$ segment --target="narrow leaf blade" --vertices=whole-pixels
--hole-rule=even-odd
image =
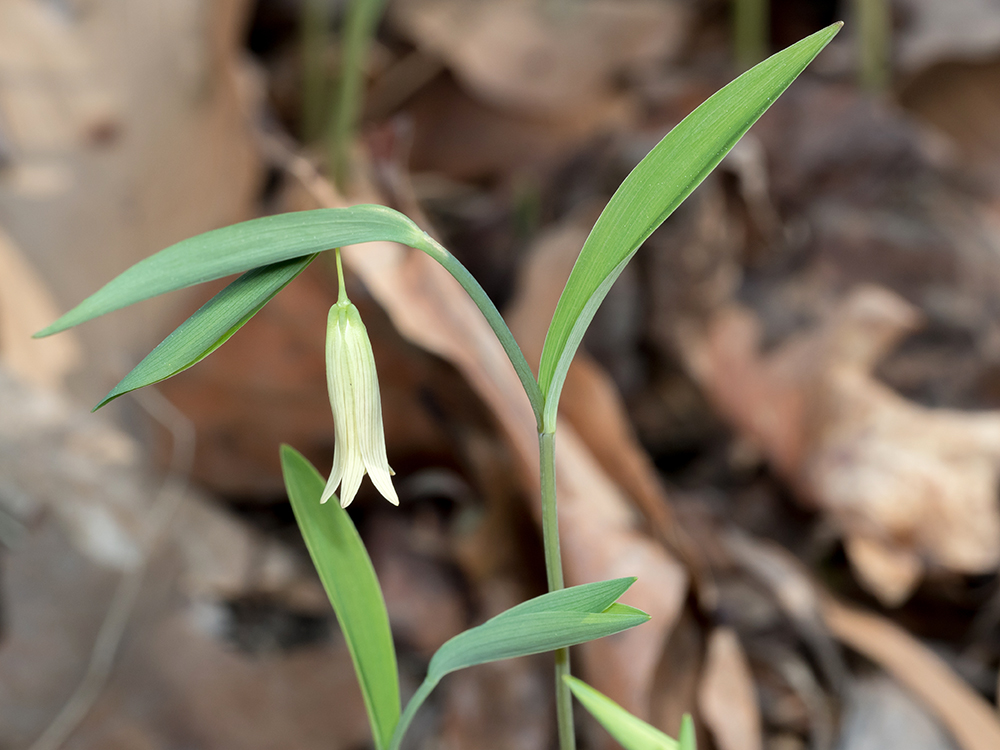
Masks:
[[[424,242],[424,233],[406,216],[385,206],[359,205],[345,208],[318,209],[259,218],[204,233],[177,243],[135,264],[49,326],[35,334],[35,338],[51,335],[99,316],[160,294],[279,262],[313,254],[336,247],[374,241],[393,241],[412,246]]]
[[[693,719],[690,714],[683,714],[682,721],[678,737],[679,750],[697,750],[697,746]]]
[[[647,622],[650,616],[639,610],[625,613],[615,612],[584,613],[574,612],[539,612],[505,619],[488,627],[484,625],[461,633],[442,646],[432,660],[429,671],[437,679],[459,669],[494,661],[545,652],[590,641],[620,632]]]
[[[117,384],[94,409],[95,411],[121,395],[166,379],[186,370],[212,353],[253,317],[271,299],[306,268],[317,256],[312,255],[266,266],[245,273],[208,301],[168,336]]]
[[[478,664],[548,651],[585,642],[617,633],[648,621],[649,615],[640,610],[613,603],[635,579],[626,578],[577,586],[544,595],[517,606],[449,640],[434,655],[428,669],[428,678],[436,680],[453,671]]]
[[[558,400],[566,372],[585,331],[609,288],[644,240],[656,229],[717,165],[729,150],[838,32],[842,24],[838,23],[819,31],[757,65],[717,92],[668,133],[623,182],[600,216],[583,247],[557,305],[544,345],[539,367],[539,384],[545,399],[544,430],[554,430]]]
[[[589,711],[625,750],[679,750],[679,743],[664,733],[635,716],[601,693],[577,678],[566,676],[564,680],[580,703]]]
[[[518,605],[451,639],[438,649],[431,661],[426,678],[407,706],[392,738],[390,750],[397,750],[414,715],[445,674],[470,666],[563,648],[621,632],[650,620],[648,613],[614,602],[637,579],[633,577],[585,584],[545,594]]]
[[[287,445],[281,447],[281,459],[285,483],[296,519],[312,559],[333,607],[353,660],[371,725],[376,748],[382,750],[388,747],[400,714],[400,701],[397,666],[387,612],[381,590],[369,557],[352,521],[336,500],[321,505],[319,501],[325,484],[324,479],[300,453]]]
[[[535,597],[511,608],[492,618],[489,622],[498,622],[506,618],[520,616],[532,613],[552,611],[590,613],[603,611],[610,606],[635,583],[637,577],[623,577],[565,588]]]

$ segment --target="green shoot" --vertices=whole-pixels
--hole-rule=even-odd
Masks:
[[[757,64],[767,56],[769,45],[769,33],[770,13],[769,0],[732,0],[734,50],[736,62],[740,71],[746,70]]]

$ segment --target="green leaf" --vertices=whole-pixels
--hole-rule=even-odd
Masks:
[[[396,660],[386,607],[373,566],[353,523],[336,498],[322,506],[319,501],[325,481],[310,463],[289,445],[281,447],[281,459],[285,483],[295,516],[311,557],[330,600],[352,657],[371,725],[376,748],[380,750],[387,748],[400,716],[400,701]]]
[[[694,723],[690,714],[684,714],[683,716],[678,738],[679,750],[697,750]]]
[[[48,336],[99,316],[160,294],[279,262],[313,254],[336,247],[374,241],[393,241],[412,246],[426,243],[426,235],[406,216],[387,207],[375,205],[359,205],[346,208],[319,209],[260,218],[204,233],[175,244],[135,264],[34,337]]]
[[[544,398],[543,430],[554,431],[559,396],[570,363],[596,311],[610,287],[642,243],[704,179],[751,126],[839,31],[841,22],[813,34],[752,68],[708,99],[663,138],[622,183],[598,219],[582,249],[559,300],[546,337],[540,361],[538,381]]]
[[[95,411],[121,395],[145,386],[165,380],[194,365],[216,350],[257,313],[263,306],[306,268],[318,256],[312,255],[259,268],[245,273],[208,301],[168,336],[112,389],[94,409]]]
[[[625,750],[694,750],[694,748],[687,748],[664,733],[635,716],[601,693],[577,678],[566,676],[564,680],[578,700],[601,724]]]
[[[189,238],[135,264],[49,326],[35,334],[36,338],[48,336],[102,315],[163,293],[241,272],[351,244],[379,241],[398,242],[420,250],[435,259],[460,283],[480,309],[497,336],[521,381],[540,426],[542,403],[541,392],[529,366],[499,312],[476,280],[456,258],[403,214],[379,205],[360,205],[352,207],[295,212],[256,219]]]
[[[648,621],[649,614],[614,601],[637,579],[623,578],[567,588],[537,597],[507,610],[479,626],[466,631],[449,640],[436,652],[429,665],[427,677],[407,706],[394,735],[390,749],[396,749],[416,711],[440,680],[448,673],[467,667],[503,659],[534,654],[574,645],[617,633]]]
[[[646,622],[650,617],[640,610],[614,603],[602,612],[549,611],[524,614],[494,620],[456,636],[439,649],[431,661],[428,674],[436,680],[455,670],[483,663],[557,649],[610,635]]]

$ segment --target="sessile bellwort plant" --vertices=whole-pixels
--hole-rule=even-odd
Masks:
[[[326,481],[302,455],[287,445],[281,447],[282,469],[292,509],[351,653],[377,750],[398,750],[414,715],[442,678],[454,671],[487,662],[553,650],[559,750],[575,750],[572,694],[628,750],[695,750],[692,722],[685,722],[676,741],[570,676],[569,647],[636,627],[650,616],[617,601],[635,579],[625,578],[564,587],[556,509],[555,442],[559,398],[569,365],[598,306],[620,273],[645,240],[693,190],[841,28],[836,23],[804,39],[749,70],[703,103],[664,137],[621,184],[595,224],[565,285],[547,332],[536,377],[495,305],[460,261],[404,215],[384,206],[366,205],[298,212],[256,219],[187,239],[136,264],[35,336],[46,336],[159,294],[235,274],[242,274],[192,315],[148,355],[96,407],[130,391],[172,377],[210,355],[323,252],[347,245],[391,241],[422,251],[441,264],[469,294],[496,335],[522,385],[538,427],[542,538],[549,592],[518,605],[444,643],[430,661],[425,679],[403,709],[389,616],[375,570],[355,526],[344,508],[354,499],[365,474],[391,503],[398,503],[387,458],[375,361],[365,326],[346,293],[338,249],[339,298],[329,311],[326,344],[327,373],[335,436],[333,470]],[[340,489],[340,504],[326,502]]]
[[[373,352],[368,335],[357,308],[349,299],[346,291],[340,252],[337,248],[336,257],[339,285],[338,301],[329,310],[326,340],[326,365],[329,396],[334,419],[335,441],[333,468],[319,502],[326,503],[340,489],[340,506],[346,508],[354,498],[366,472],[380,493],[394,505],[400,504],[390,477],[394,474],[388,463],[384,434],[379,386]]]

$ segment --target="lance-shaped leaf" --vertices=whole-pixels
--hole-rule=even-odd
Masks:
[[[586,240],[559,300],[546,337],[540,361],[538,381],[544,398],[543,430],[554,431],[559,396],[570,363],[602,299],[640,245],[701,182],[752,125],[837,33],[842,24],[837,22],[765,60],[713,95],[667,134],[634,169],[611,198]]]
[[[516,606],[478,626],[462,633],[449,640],[436,652],[430,663],[426,678],[406,707],[392,740],[391,750],[398,748],[404,734],[417,710],[441,679],[449,673],[470,666],[567,647],[617,633],[648,621],[649,615],[640,610],[615,602],[636,578],[623,578],[577,586],[545,594]]]
[[[187,369],[208,356],[224,343],[280,291],[306,268],[317,256],[312,255],[255,269],[244,274],[208,301],[168,336],[116,385],[94,409],[95,411],[121,395],[145,386],[162,381]]]
[[[374,241],[393,241],[412,246],[427,242],[424,233],[407,217],[387,207],[375,205],[359,205],[346,208],[320,209],[259,218],[201,234],[173,245],[135,264],[35,336],[48,336],[99,316],[160,294],[279,262],[313,254],[336,247]]]
[[[580,680],[571,676],[564,676],[564,680],[578,700],[625,750],[695,750],[693,743],[693,731],[688,730],[687,747],[681,744],[656,728],[638,718],[598,691]]]
[[[678,738],[679,750],[697,750],[694,722],[690,714],[684,714],[679,732]]]
[[[380,205],[359,205],[348,207],[295,212],[251,220],[195,236],[167,248],[135,264],[46,328],[36,333],[35,338],[51,335],[99,316],[170,291],[342,246],[377,241],[396,242],[418,249],[435,259],[454,277],[471,296],[496,334],[520,379],[540,425],[542,400],[538,385],[522,353],[499,312],[476,280],[456,258],[403,214]]]
[[[281,459],[285,483],[295,516],[311,557],[330,600],[351,655],[364,700],[377,750],[386,750],[401,713],[396,660],[386,607],[376,575],[366,550],[350,518],[337,502],[319,504],[325,481],[311,464],[298,452],[286,445],[281,447]]]

